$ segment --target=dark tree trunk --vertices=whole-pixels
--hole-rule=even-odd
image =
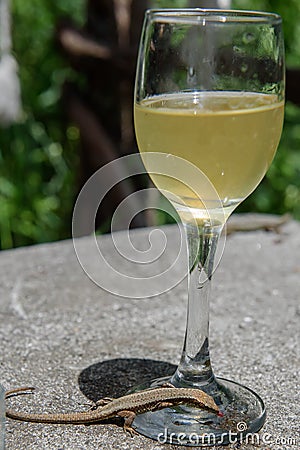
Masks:
[[[59,44],[74,70],[81,74],[85,85],[79,89],[77,85],[70,83],[66,83],[63,94],[63,100],[68,117],[80,129],[81,143],[81,173],[80,188],[91,175],[99,168],[123,155],[130,154],[137,151],[133,128],[132,111],[135,66],[139,39],[144,13],[149,6],[148,1],[140,0],[89,0],[87,6],[87,20],[83,29],[79,30],[70,22],[65,21],[58,26],[57,36]],[[146,177],[135,177],[131,180],[126,179],[110,192],[97,217],[98,226],[108,221],[118,204],[129,195],[147,184]],[[132,226],[147,226],[146,214],[138,214]]]

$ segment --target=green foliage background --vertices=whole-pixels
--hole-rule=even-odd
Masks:
[[[54,28],[61,16],[69,15],[79,22],[83,20],[83,0],[72,0],[72,2],[49,2],[13,0],[12,5],[13,39],[13,49],[19,65],[19,73],[21,82],[23,111],[19,122],[7,128],[0,129],[0,245],[2,249],[65,238],[70,236],[72,207],[75,194],[76,177],[78,161],[78,132],[72,125],[65,129],[59,100],[62,84],[65,78],[74,76],[60,56],[54,42]]]
[[[300,220],[300,108],[288,102],[285,109],[285,121],[281,141],[275,158],[265,178],[252,195],[241,204],[237,211],[252,211],[281,214],[289,211],[296,219]],[[232,8],[239,9],[259,10],[279,13],[283,20],[283,27],[285,39],[286,61],[287,67],[293,67],[300,68],[300,4],[299,0],[289,0],[289,2],[284,2],[280,0],[232,0]]]
[[[19,63],[22,90],[23,112],[19,123],[5,129],[0,129],[0,248],[4,249],[8,248],[70,237],[71,225],[71,214],[75,196],[78,167],[78,131],[75,127],[65,124],[59,100],[62,84],[66,77],[71,78],[75,76],[60,56],[54,42],[54,28],[60,17],[67,15],[73,18],[79,24],[84,21],[85,0],[42,2],[35,0],[28,2],[21,0],[12,0],[14,52]],[[284,128],[281,143],[274,161],[264,180],[254,193],[240,206],[239,210],[278,213],[291,212],[295,218],[300,219],[300,108],[287,103]],[[291,0],[284,2],[280,0],[233,0],[232,7],[238,9],[254,9],[278,12],[283,18],[285,36],[287,65],[295,67],[300,67],[300,0]],[[188,2],[184,0],[169,1],[153,0],[153,6],[165,7],[186,6]]]

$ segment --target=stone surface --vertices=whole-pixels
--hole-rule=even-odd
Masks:
[[[105,396],[119,396],[142,379],[173,373],[179,359],[184,337],[186,311],[186,279],[167,292],[153,298],[135,299],[118,297],[100,288],[87,277],[77,260],[71,240],[0,253],[1,284],[0,289],[1,349],[0,381],[7,389],[27,385],[36,387],[36,394],[10,399],[10,405],[28,411],[56,412],[86,409],[86,402]],[[261,394],[267,405],[268,417],[261,434],[268,442],[255,445],[242,443],[239,449],[299,449],[299,351],[300,223],[291,222],[283,227],[281,235],[260,231],[234,234],[228,237],[214,281],[211,304],[211,356],[216,374],[241,382]],[[6,424],[6,446],[7,450],[38,449],[56,450],[133,449],[157,450],[177,447],[161,445],[141,436],[131,437],[123,432],[120,421],[114,421],[88,426],[32,424],[8,420]],[[126,258],[116,254],[109,236],[103,236],[98,239],[100,248],[117,270],[133,277],[147,277],[146,265],[133,263],[133,268],[127,268]],[[152,269],[151,277],[176,255],[177,236],[175,226],[160,228],[165,232],[171,248]],[[149,247],[148,236],[150,229],[134,231],[134,242],[141,250]],[[185,269],[184,257],[175,268],[175,280]],[[157,231],[151,235],[153,245],[163,237]],[[89,240],[83,237],[82,246],[90,254]],[[135,293],[134,281],[129,279],[129,292]],[[161,279],[156,285],[159,292],[165,289]],[[118,285],[118,279],[112,276],[111,285]],[[122,247],[126,233],[119,235]],[[92,259],[92,265],[97,268],[97,261]]]

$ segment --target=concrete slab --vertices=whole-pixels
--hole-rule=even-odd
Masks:
[[[179,359],[184,337],[186,311],[186,280],[167,292],[156,297],[136,300],[116,296],[100,288],[89,279],[78,263],[71,240],[2,252],[0,254],[0,320],[1,355],[0,380],[6,389],[27,385],[36,387],[36,394],[10,399],[10,405],[28,411],[56,412],[86,409],[86,402],[105,396],[118,396],[124,394],[129,387],[144,379],[173,373]],[[219,267],[215,274],[211,305],[211,356],[216,374],[245,384],[261,394],[267,405],[268,419],[261,433],[261,441],[258,445],[240,444],[239,449],[300,449],[299,432],[299,353],[300,223],[291,222],[283,227],[281,234],[261,231],[234,234],[228,237]],[[6,448],[10,450],[35,449],[59,450],[138,449],[153,450],[177,448],[169,445],[161,445],[141,436],[130,437],[122,431],[121,422],[115,421],[90,426],[76,425],[49,425],[17,422],[8,419],[6,425]],[[132,272],[127,268],[125,258],[115,254],[109,235],[98,238],[100,247],[117,271],[144,278],[147,273],[143,264],[135,264]],[[153,269],[159,272],[176,253],[175,244],[178,240],[174,226],[160,228],[166,233],[171,249]],[[134,231],[134,240],[141,250],[147,248],[149,229]],[[175,269],[178,276],[185,270],[184,257]],[[153,233],[151,242],[160,244],[161,234]],[[88,256],[90,251],[88,240],[82,240]],[[135,293],[134,283],[129,280],[129,292]],[[118,283],[118,278],[111,277],[111,285]],[[163,283],[156,287],[163,291]],[[235,443],[227,448],[238,448]]]

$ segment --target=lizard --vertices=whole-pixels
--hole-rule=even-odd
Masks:
[[[183,404],[192,406],[207,410],[220,416],[223,416],[212,397],[199,389],[187,388],[177,388],[168,383],[157,388],[153,388],[133,393],[116,398],[110,398],[106,397],[97,401],[92,409],[82,412],[60,413],[33,413],[19,412],[8,408],[6,411],[6,416],[16,420],[43,423],[66,424],[90,424],[114,417],[120,417],[124,418],[124,431],[128,431],[132,435],[135,431],[131,426],[136,415],[137,414]],[[28,388],[20,388],[7,391],[5,398],[35,390],[30,387]]]
[[[236,232],[242,232],[262,230],[267,231],[273,231],[279,233],[282,226],[291,220],[291,215],[287,213],[281,216],[266,215],[252,214],[238,214],[230,219],[227,224],[226,229],[226,236],[230,235]]]

